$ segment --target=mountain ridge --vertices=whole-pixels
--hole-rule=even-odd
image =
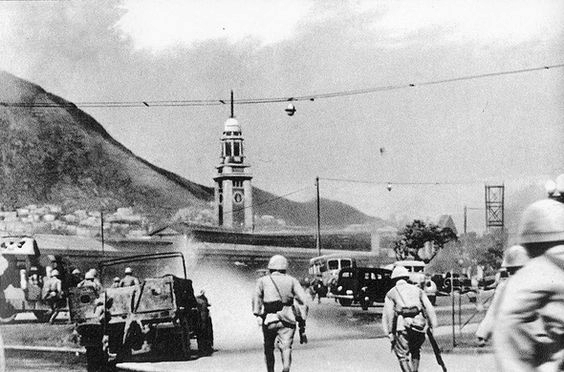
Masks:
[[[66,209],[115,209],[125,206],[131,206],[160,223],[171,219],[181,208],[196,211],[212,209],[213,188],[193,182],[186,178],[155,165],[135,154],[110,135],[93,117],[81,110],[73,103],[46,91],[41,87],[4,71],[0,71],[0,83],[3,88],[0,92],[0,171],[3,176],[0,180],[0,203],[7,209],[31,203],[59,203]],[[258,215],[271,215],[295,226],[313,226],[316,222],[315,201],[294,202],[253,186],[254,213]],[[354,224],[382,224],[382,220],[367,215],[344,203],[332,200],[322,199],[321,219],[324,226],[344,226]]]

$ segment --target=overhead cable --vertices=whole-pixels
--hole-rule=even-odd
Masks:
[[[300,101],[314,101],[320,99],[325,99],[368,94],[386,91],[412,88],[417,87],[434,85],[500,76],[518,74],[564,67],[564,64],[551,65],[529,68],[495,72],[464,76],[437,80],[382,86],[367,88],[324,93],[296,96],[233,99],[233,103],[238,105],[261,104]],[[77,102],[73,103],[69,102],[58,103],[54,102],[0,102],[0,106],[15,107],[41,107],[50,108],[67,107],[100,108],[129,108],[142,107],[146,108],[157,107],[180,107],[203,106],[215,106],[227,104],[230,100],[222,99],[198,99],[194,100],[150,100],[128,101],[91,101]]]

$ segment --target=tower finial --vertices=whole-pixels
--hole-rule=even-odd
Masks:
[[[229,117],[234,118],[234,105],[233,90],[231,90],[231,102],[230,100],[231,108],[231,116]]]

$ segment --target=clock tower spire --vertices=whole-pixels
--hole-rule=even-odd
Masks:
[[[251,230],[253,226],[252,193],[251,181],[252,177],[248,170],[249,166],[245,161],[244,150],[244,139],[242,135],[241,127],[234,115],[233,104],[233,91],[231,91],[231,116],[226,120],[221,140],[221,150],[220,163],[216,168],[218,174],[214,177],[215,185],[215,216],[217,224],[224,227],[245,230]]]

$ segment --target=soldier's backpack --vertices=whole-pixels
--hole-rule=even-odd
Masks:
[[[407,327],[417,332],[425,332],[427,324],[427,320],[423,314],[422,308],[418,306],[406,306],[406,302],[397,287],[395,287],[397,293],[401,302],[401,309],[399,313],[404,318],[410,318],[411,320],[405,323]],[[418,298],[422,307],[421,291]]]

